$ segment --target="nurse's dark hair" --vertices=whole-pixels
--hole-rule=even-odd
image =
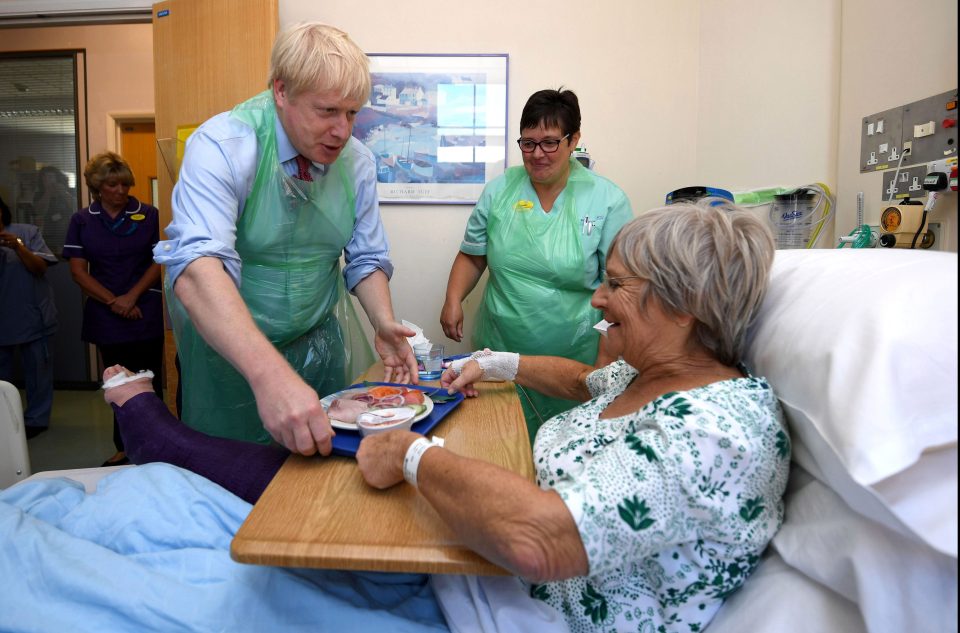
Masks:
[[[557,90],[551,89],[540,90],[529,97],[522,111],[520,121],[520,131],[540,126],[560,128],[563,135],[572,134],[580,131],[581,117],[578,99],[575,92],[561,88]]]
[[[687,203],[677,203],[642,213],[622,228],[611,244],[610,251],[618,254],[629,275],[636,275],[648,281],[639,295],[639,307],[642,311],[650,297],[655,297],[667,313],[689,315],[695,319],[694,332],[699,341],[722,363],[730,366],[742,361],[748,330],[755,319],[766,292],[774,254],[774,241],[768,226],[755,215],[732,204],[710,205],[709,200]]]
[[[135,185],[135,178],[129,165],[118,153],[107,151],[92,157],[86,164],[83,171],[85,181],[90,191],[91,196],[96,200],[100,200],[100,188],[104,182],[114,179],[125,185],[131,186]]]
[[[12,224],[12,214],[10,209],[1,196],[0,199],[0,221],[2,221],[2,225],[6,227]]]

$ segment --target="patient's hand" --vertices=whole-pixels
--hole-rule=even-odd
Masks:
[[[455,368],[453,367],[446,369],[440,379],[441,386],[447,389],[448,393],[460,392],[469,397],[476,397],[479,393],[473,383],[483,380],[483,371],[475,360],[468,359],[465,363]]]
[[[410,431],[395,430],[364,437],[356,453],[357,464],[366,483],[372,487],[379,489],[385,489],[403,481],[403,464],[406,452],[409,447],[420,435]]]
[[[151,379],[148,375],[144,377],[115,387],[111,387],[104,390],[104,399],[109,404],[114,404],[121,407],[131,398],[142,393],[154,392]],[[105,382],[117,375],[133,376],[135,373],[119,365],[115,365],[104,370],[103,379]]]

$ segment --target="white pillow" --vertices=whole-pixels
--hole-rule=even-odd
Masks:
[[[795,468],[791,474],[791,492],[785,499],[785,523],[772,541],[772,546],[786,564],[858,605],[867,629],[872,633],[901,633],[909,631],[956,631],[958,608],[958,559],[938,552],[926,545],[905,537],[853,511],[838,495],[821,483]],[[808,630],[845,630],[839,627]]]
[[[944,499],[915,474],[931,471],[919,464],[924,455],[957,448],[957,287],[957,254],[894,249],[777,250],[769,291],[750,339],[746,361],[754,374],[767,377],[783,404],[795,444],[803,444],[795,452],[795,460],[830,485],[856,510],[878,499],[903,524],[890,526],[903,532],[903,525],[929,544],[956,557],[956,495]],[[939,461],[947,467],[937,474],[949,489],[956,489],[957,467],[956,459]],[[941,517],[917,516],[913,508],[921,506],[941,508]],[[942,515],[953,529],[943,530]],[[909,470],[902,481],[895,478]]]
[[[786,564],[776,551],[768,549],[760,565],[746,581],[721,607],[707,629],[708,633],[805,633],[822,632],[867,633],[863,619],[856,604]]]

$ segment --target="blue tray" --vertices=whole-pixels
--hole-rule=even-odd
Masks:
[[[452,400],[442,403],[434,402],[434,408],[427,417],[412,425],[412,431],[425,435],[430,432],[440,421],[463,401],[464,396],[461,392],[452,395]],[[344,456],[355,456],[362,438],[357,430],[334,429],[336,434],[332,442],[332,454]],[[359,388],[372,385],[380,385],[404,387],[421,390],[428,395],[434,393],[446,395],[446,390],[442,387],[423,387],[415,385],[381,382],[367,382],[352,385],[344,389]]]

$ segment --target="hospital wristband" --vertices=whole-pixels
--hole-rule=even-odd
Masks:
[[[424,453],[431,448],[438,446],[442,446],[442,441],[438,442],[434,440],[430,440],[425,437],[420,437],[413,442],[408,448],[405,455],[403,463],[403,477],[409,484],[416,488],[418,487],[417,478],[417,473],[420,461]]]

